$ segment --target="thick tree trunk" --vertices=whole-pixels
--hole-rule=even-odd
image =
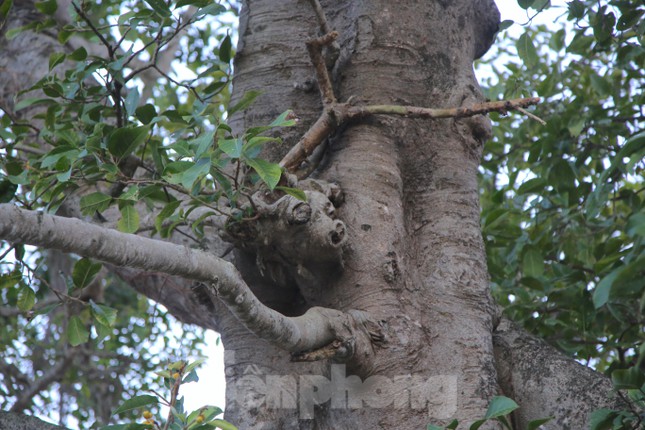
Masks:
[[[310,424],[311,428],[344,428],[359,424],[364,428],[419,428],[455,417],[467,422],[482,416],[491,397],[498,393],[492,346],[493,312],[479,222],[477,167],[489,123],[482,117],[465,120],[417,120],[380,118],[351,125],[329,144],[326,166],[318,173],[321,178],[339,184],[347,196],[338,216],[347,224],[350,236],[345,268],[340,277],[304,299],[342,310],[364,309],[387,327],[385,343],[370,356],[354,357],[345,368],[331,366],[344,376],[372,381],[383,394],[356,399],[357,393],[349,393],[347,404],[334,391],[332,404],[308,410],[286,408],[285,397],[281,408],[249,408],[237,395],[247,372],[255,373],[253,381],[267,381],[281,375],[301,391],[287,393],[300,401],[310,382],[303,374],[328,375],[330,363],[292,364],[281,352],[240,331],[222,330],[227,352],[228,418],[246,428],[276,427],[276,423]],[[468,1],[408,3],[348,1],[322,3],[332,27],[340,32],[341,55],[334,70],[337,97],[342,101],[355,95],[357,104],[399,104],[432,107],[458,107],[481,101],[471,62],[496,30],[498,15],[493,3]],[[290,107],[310,125],[319,111],[321,102],[301,90],[312,71],[303,42],[318,35],[314,10],[305,2],[247,1],[243,10],[234,90],[238,98],[247,89],[262,88],[265,94],[245,114],[244,127],[266,121]],[[279,389],[277,385],[267,383],[266,389]],[[331,383],[331,390],[343,390]]]

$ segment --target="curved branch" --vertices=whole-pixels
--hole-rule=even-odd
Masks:
[[[354,341],[356,322],[351,315],[337,310],[321,308],[312,308],[300,317],[287,317],[262,304],[250,290],[233,264],[205,252],[170,243],[118,232],[75,219],[50,215],[40,212],[24,210],[10,204],[0,204],[0,239],[70,252],[116,265],[145,269],[183,277],[205,283],[211,297],[220,299],[249,330],[260,337],[290,352],[298,352],[319,348],[336,340],[344,342]]]

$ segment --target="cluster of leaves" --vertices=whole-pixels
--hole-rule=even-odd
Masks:
[[[645,184],[643,176],[645,149],[645,95],[642,90],[645,82],[645,6],[640,2],[615,0],[607,1],[569,1],[566,9],[557,9],[544,0],[517,0],[529,16],[548,11],[559,15],[558,27],[526,24],[519,36],[512,36],[515,25],[505,31],[493,57],[510,58],[503,67],[493,67],[495,77],[485,83],[487,96],[492,99],[539,95],[543,100],[534,113],[548,122],[546,127],[532,121],[496,122],[493,138],[488,144],[482,170],[482,220],[494,293],[507,315],[577,359],[611,375],[618,388],[630,388],[642,392],[644,380],[642,362],[645,316]],[[634,428],[641,418],[635,413],[625,427],[594,427],[599,428]]]
[[[177,82],[156,66],[155,62],[161,51],[189,25],[205,16],[226,12],[223,6],[204,0],[180,0],[174,6],[201,6],[189,18],[183,18],[164,1],[135,2],[127,12],[119,14],[117,24],[110,24],[109,13],[116,13],[126,6],[119,2],[102,9],[106,14],[85,15],[82,5],[75,7],[76,24],[67,26],[58,33],[61,44],[74,35],[89,33],[103,43],[108,57],[89,56],[84,46],[70,53],[58,52],[49,55],[49,74],[27,91],[37,96],[23,99],[14,107],[16,112],[39,107],[34,118],[42,122],[42,127],[14,122],[9,114],[2,118],[2,137],[7,143],[7,155],[0,165],[6,173],[0,177],[3,201],[14,199],[31,208],[42,207],[54,213],[69,195],[81,188],[98,185],[101,190],[83,197],[80,210],[88,216],[117,204],[121,217],[118,227],[121,231],[132,233],[139,229],[139,214],[134,205],[143,201],[149,208],[163,205],[162,217],[155,225],[155,232],[167,237],[171,229],[160,228],[166,218],[185,223],[189,212],[198,207],[211,208],[213,212],[229,216],[237,213],[221,208],[220,199],[225,196],[229,207],[237,208],[254,177],[246,172],[252,171],[273,190],[281,176],[280,167],[258,158],[261,145],[279,140],[258,135],[270,128],[293,125],[294,121],[287,112],[269,126],[248,130],[242,137],[234,136],[222,118],[223,114],[231,115],[249,105],[259,93],[251,91],[227,111],[223,109],[229,98],[232,43],[230,34],[224,35],[208,59],[203,59],[193,78],[185,82]],[[174,88],[164,88],[164,100],[143,104],[138,86],[151,84],[138,78],[149,69],[157,70]],[[35,27],[31,24],[8,31],[7,37],[13,37]],[[56,10],[56,1],[41,4],[40,10],[53,14]],[[146,170],[148,175],[133,177],[133,166]],[[212,36],[199,29],[200,37]],[[193,230],[198,230],[200,222],[193,222]],[[186,201],[180,209],[179,199]],[[37,156],[24,156],[35,151]]]
[[[237,430],[234,425],[218,417],[223,411],[217,406],[205,406],[191,412],[185,411],[182,398],[179,394],[181,385],[190,382],[197,382],[199,379],[195,370],[205,360],[201,359],[190,363],[181,360],[170,364],[163,370],[155,373],[163,379],[163,386],[168,393],[167,397],[154,391],[154,395],[137,395],[130,398],[113,411],[113,415],[122,415],[128,423],[105,426],[100,430],[211,430],[217,429],[226,430]],[[145,420],[141,423],[136,422],[137,415],[133,414],[136,410]],[[156,408],[165,407],[168,412],[164,418],[160,410]],[[150,409],[157,409],[155,414]]]
[[[510,430],[513,428],[508,418],[510,413],[519,408],[519,405],[513,400],[504,396],[495,396],[491,401],[484,417],[471,424],[468,430],[477,430],[488,421],[497,421],[506,429]],[[455,419],[446,426],[439,426],[431,424],[427,425],[427,430],[453,430],[457,429],[459,425],[459,421]],[[543,424],[548,422],[553,418],[549,417],[535,420],[528,423],[527,430],[536,430]]]
[[[194,327],[179,327],[170,315],[113,277],[98,280],[97,275],[101,265],[82,258],[75,263],[71,276],[63,279],[68,288],[67,293],[54,290],[47,285],[62,274],[48,269],[46,258],[35,255],[31,258],[34,268],[20,261],[2,264],[3,273],[0,277],[0,294],[3,304],[0,316],[0,408],[5,410],[16,406],[16,402],[24,402],[21,407],[43,416],[49,416],[59,404],[58,414],[64,422],[69,418],[86,428],[91,421],[106,422],[110,417],[110,410],[123,399],[133,396],[137,390],[158,389],[158,381],[147,379],[134,381],[132,374],[150,374],[164,359],[200,349],[204,347],[202,330]],[[86,292],[95,282],[100,282],[104,292],[98,303],[77,293]],[[38,380],[39,391],[31,391]],[[57,390],[47,388],[55,381]],[[15,269],[10,271],[4,271],[11,266]],[[24,398],[29,391],[32,396]]]
[[[16,104],[0,116],[0,202],[14,202],[24,207],[53,213],[77,205],[71,197],[80,196],[80,212],[101,221],[106,210],[118,215],[117,229],[130,233],[146,230],[165,238],[177,231],[200,242],[205,218],[213,214],[242,218],[253,209],[242,205],[256,182],[261,182],[273,190],[282,175],[281,168],[258,157],[262,146],[280,140],[262,135],[273,128],[295,124],[290,112],[286,112],[269,125],[248,130],[236,137],[224,120],[252,103],[259,93],[250,92],[228,110],[233,49],[231,9],[210,0],[144,1],[105,0],[99,3],[75,0],[69,11],[71,23],[61,27],[55,18],[57,0],[48,0],[34,3],[41,17],[21,27],[9,28],[3,35],[10,40],[26,33],[46,31],[57,36],[61,48],[49,56],[48,75],[18,95]],[[69,273],[54,273],[46,256],[13,247],[14,259],[4,260],[12,249],[5,246],[2,251],[0,283],[0,335],[1,366],[16,372],[0,372],[0,406],[9,407],[20,395],[28,380],[33,381],[49,367],[65,362],[64,372],[47,382],[58,382],[61,389],[57,395],[41,384],[38,403],[44,416],[49,414],[57,396],[73,399],[73,411],[59,410],[62,421],[69,413],[82,428],[93,420],[107,422],[111,404],[132,396],[135,389],[155,389],[155,381],[145,380],[136,388],[129,374],[138,370],[145,374],[179,349],[187,355],[201,346],[202,331],[192,328],[176,329],[173,320],[112,276],[101,271],[101,265],[86,259],[76,261]],[[185,61],[181,74],[165,70],[157,61],[170,50],[173,58]],[[11,18],[12,0],[2,1],[0,18]],[[141,225],[142,211],[157,212],[152,225]],[[103,294],[84,298],[84,292],[97,282]],[[63,277],[63,289],[52,288],[52,277]],[[27,367],[26,355],[30,357],[31,374],[20,373],[17,369]],[[173,349],[173,332],[180,335],[180,345]],[[192,217],[194,208],[210,208]],[[73,349],[73,367],[65,356]],[[105,393],[98,388],[99,381],[105,381]],[[188,224],[193,234],[179,229]],[[151,343],[162,351],[149,352]],[[79,360],[94,364],[80,367]]]

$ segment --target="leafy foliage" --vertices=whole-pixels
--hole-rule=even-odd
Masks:
[[[546,10],[560,16],[557,27],[525,25],[517,36],[518,25],[505,30],[492,58],[508,58],[502,67],[498,60],[492,68],[495,76],[485,84],[487,96],[492,99],[539,95],[543,100],[534,113],[548,122],[545,127],[533,121],[495,121],[493,138],[487,145],[482,170],[482,223],[494,293],[507,315],[577,359],[611,375],[615,382],[624,371],[642,375],[644,370],[635,363],[642,361],[645,317],[645,183],[643,176],[645,149],[645,124],[643,87],[645,80],[645,7],[639,1],[569,1],[565,10],[552,7],[548,1],[518,1],[530,17]]]
[[[278,141],[261,136],[264,131],[294,123],[287,112],[268,127],[251,130],[236,137],[226,123],[233,51],[231,28],[236,9],[205,0],[73,2],[69,12],[72,21],[62,27],[55,19],[57,1],[36,2],[35,21],[11,28],[11,10],[23,5],[3,1],[0,13],[9,20],[3,36],[10,40],[32,31],[56,34],[60,47],[48,56],[48,74],[18,95],[15,104],[0,115],[0,199],[33,209],[64,213],[74,207],[74,198],[80,197],[79,212],[100,221],[107,210],[117,214],[117,229],[130,233],[146,230],[165,238],[178,231],[193,238],[197,247],[202,234],[202,225],[210,214],[243,217],[250,209],[240,208],[240,203],[256,182],[263,181],[272,189],[282,174],[280,168],[257,159],[261,145]],[[57,264],[58,255],[1,246],[0,306],[0,407],[49,415],[58,404],[61,422],[87,429],[92,422],[109,423],[113,406],[141,390],[159,389],[158,380],[133,378],[131,373],[148,374],[164,360],[194,353],[202,344],[202,330],[189,327],[179,328],[171,317],[103,269],[101,264],[85,259]],[[40,388],[26,399],[21,399],[30,381],[38,379]],[[228,141],[239,142],[239,149],[231,154],[223,149]],[[175,59],[182,63],[181,73],[173,74],[169,67]],[[151,225],[141,224],[146,212],[156,213]],[[192,211],[197,208],[210,208],[209,212],[189,218]],[[65,48],[70,41],[83,46],[74,50]],[[251,104],[256,92],[242,101]]]
[[[177,430],[210,430],[214,429],[231,430],[236,430],[235,426],[228,422],[216,417],[222,414],[222,409],[214,406],[205,406],[191,412],[185,410],[183,403],[183,397],[179,396],[180,388],[183,384],[199,380],[195,368],[202,364],[204,360],[200,360],[190,363],[181,360],[170,364],[163,370],[156,373],[163,381],[163,386],[168,393],[164,395],[157,393],[153,395],[137,395],[128,399],[113,411],[113,415],[123,415],[133,420],[129,423],[105,426],[100,430],[124,430],[145,429],[158,430],[162,429]],[[135,421],[132,411],[140,411],[144,420],[141,424]],[[165,407],[168,412],[164,418],[159,410],[156,414],[149,410],[161,407]]]
[[[469,430],[477,430],[488,421],[497,421],[505,429],[511,430],[512,428],[508,415],[519,407],[517,403],[508,397],[502,396],[495,396],[491,401],[484,417],[476,421],[469,426]],[[439,426],[431,424],[427,425],[427,430],[456,430],[459,426],[459,421],[455,419],[446,426]],[[527,426],[527,430],[534,430],[539,428],[539,426],[548,422],[553,418],[550,417],[530,421]]]

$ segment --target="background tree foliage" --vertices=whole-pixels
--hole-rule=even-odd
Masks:
[[[489,58],[505,54],[514,57],[502,66],[495,63],[496,78],[486,82],[487,96],[492,99],[531,95],[544,98],[535,113],[548,122],[496,120],[493,139],[488,143],[482,171],[482,220],[494,290],[507,314],[565,351],[603,371],[615,367],[627,367],[636,360],[643,337],[645,294],[643,237],[645,233],[643,158],[645,154],[643,67],[645,63],[643,5],[629,1],[594,2],[572,1],[562,8],[563,22],[557,26],[525,26],[525,32],[516,40],[505,39]],[[529,16],[549,7],[548,2],[520,2],[531,6]]]
[[[631,394],[642,401],[645,370],[643,365],[645,308],[645,184],[643,177],[645,146],[644,78],[645,50],[645,8],[642,2],[624,1],[574,1],[556,9],[561,17],[556,25],[526,25],[518,39],[506,37],[487,57],[497,75],[483,84],[490,99],[532,95],[544,98],[535,113],[547,122],[546,127],[534,121],[511,121],[494,116],[494,138],[487,144],[482,169],[482,224],[493,291],[505,314],[575,358],[611,376],[617,387],[634,389]],[[532,17],[551,7],[548,1],[518,1]],[[500,66],[497,56],[511,59]]]
[[[574,357],[612,376],[617,386],[642,399],[645,292],[644,124],[645,5],[632,1],[571,1],[561,8],[562,17],[554,26],[523,24],[524,32],[516,39],[502,30],[499,45],[485,57],[496,75],[482,84],[491,100],[537,95],[544,100],[535,113],[547,122],[501,118],[494,114],[494,137],[486,146],[481,173],[482,223],[494,293],[505,314]],[[257,158],[260,146],[276,139],[259,135],[269,128],[250,129],[242,136],[232,136],[225,118],[253,102],[254,92],[227,110],[231,74],[233,5],[225,7],[207,0],[141,1],[108,0],[99,3],[78,1],[71,11],[73,24],[61,27],[51,18],[36,21],[27,28],[12,28],[5,23],[5,38],[18,37],[26,31],[54,31],[61,43],[77,36],[108,47],[105,58],[91,55],[83,48],[50,54],[48,75],[19,97],[16,105],[5,107],[0,122],[1,155],[0,200],[55,213],[73,194],[83,195],[79,203],[84,216],[101,220],[100,212],[118,209],[121,219],[115,227],[126,233],[148,228],[155,236],[186,235],[199,247],[203,218],[212,211],[237,220],[247,215],[237,203],[245,199],[244,177],[264,181],[272,188],[279,177],[277,167]],[[65,280],[66,292],[51,289],[51,277],[62,276],[49,269],[44,255],[3,247],[0,322],[0,401],[3,409],[14,407],[23,390],[60,363],[67,363],[47,383],[39,386],[37,399],[19,410],[74,417],[80,427],[109,420],[111,409],[140,390],[158,387],[158,381],[142,377],[163,362],[195,353],[202,332],[188,326],[174,349],[169,316],[85,259],[77,261]],[[153,66],[157,55],[174,37],[183,37],[176,54],[176,72]],[[85,301],[80,292],[96,281],[106,289],[100,301]],[[517,0],[530,16],[552,7],[548,1]],[[127,162],[135,156],[149,174],[133,178]],[[45,18],[56,13],[56,0],[38,2],[36,6]],[[152,68],[160,74],[153,86],[144,86],[141,77]],[[153,214],[152,220],[143,220],[133,208],[142,202]],[[70,345],[84,345],[71,361],[65,358]],[[606,411],[598,417],[598,425],[619,415]],[[271,125],[288,126],[291,122],[287,113]],[[149,345],[161,343],[161,354],[150,355]],[[182,14],[189,6],[195,14],[189,23]],[[12,2],[4,0],[0,13],[6,16]],[[224,198],[230,203],[224,213],[218,203]],[[189,203],[181,206],[178,197],[186,197]],[[634,428],[641,421],[630,414]]]

